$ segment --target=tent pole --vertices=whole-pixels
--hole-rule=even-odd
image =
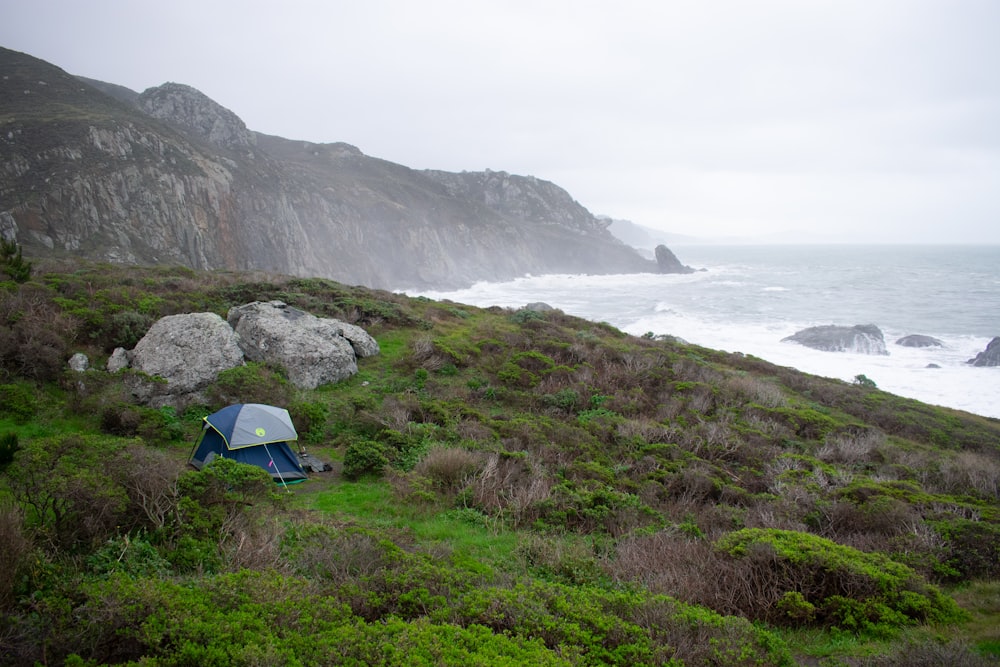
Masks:
[[[280,481],[286,492],[286,493],[290,493],[286,482],[285,482],[278,466],[274,460],[266,444],[264,444],[265,451],[267,452],[270,461],[278,475]]]

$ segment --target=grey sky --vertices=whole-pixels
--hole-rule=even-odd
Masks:
[[[702,236],[756,235],[795,229],[839,240],[1000,243],[1000,1],[988,0],[520,1],[429,0],[271,1],[5,0],[0,11],[0,45],[31,54],[77,74],[142,90],[171,80],[193,86],[239,115],[255,131],[318,142],[346,141],[368,154],[417,168],[495,170],[534,175],[559,184],[591,211],[682,234]]]

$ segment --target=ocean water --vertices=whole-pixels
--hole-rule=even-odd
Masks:
[[[742,352],[813,374],[850,381],[861,373],[875,382],[880,389],[933,404],[1000,418],[1000,367],[980,368],[967,363],[1000,333],[1000,246],[704,246],[674,246],[674,252],[684,264],[705,270],[686,275],[561,275],[527,276],[503,283],[478,283],[466,289],[446,292],[409,291],[405,293],[478,306],[518,307],[540,301],[586,319],[607,322],[631,334],[669,334],[708,348]],[[781,340],[808,326],[875,324],[883,333],[889,356],[820,351]],[[894,341],[907,334],[925,334],[942,340],[943,347],[917,349],[899,346]]]

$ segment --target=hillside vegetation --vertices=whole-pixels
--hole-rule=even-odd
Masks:
[[[637,337],[556,311],[484,309],[297,277],[40,261],[19,258],[0,290],[0,656],[1,664],[284,665],[988,665],[1000,654],[1000,422],[900,398],[862,381],[854,384],[811,376],[746,355],[715,351],[652,335]],[[134,404],[121,374],[100,370],[114,347],[132,348],[157,317],[184,312],[226,312],[231,306],[272,299],[362,326],[378,340],[382,354],[359,361],[360,373],[340,384],[302,392],[286,382],[282,369],[254,363],[223,373],[209,392],[211,403],[179,412]],[[334,468],[284,489],[260,469],[219,459],[198,473],[185,464],[205,415],[234,402],[262,402],[288,407],[305,447]],[[68,371],[65,361],[76,351],[88,354],[93,371]]]

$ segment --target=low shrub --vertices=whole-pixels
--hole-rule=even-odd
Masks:
[[[0,473],[12,462],[16,453],[20,448],[19,439],[16,433],[11,432],[0,435]]]
[[[997,456],[971,451],[961,451],[942,462],[937,486],[943,493],[958,494],[973,494],[986,500],[997,501],[1000,497],[1000,461]]]
[[[250,362],[243,366],[238,366],[221,372],[209,392],[212,403],[222,405],[236,403],[257,403],[268,404],[286,408],[290,405],[294,390],[282,372],[266,364],[255,362]]]
[[[139,436],[148,443],[169,443],[184,440],[184,431],[179,419],[173,409],[168,407],[156,409],[132,405],[127,403],[114,403],[103,408],[100,413],[100,430],[106,434],[124,437]]]
[[[910,568],[894,561],[880,553],[867,553],[806,533],[772,529],[743,529],[726,535],[715,542],[715,549],[732,559],[734,579],[726,582],[733,587],[720,611],[776,623],[794,624],[805,618],[815,618],[817,623],[855,632],[877,635],[893,634],[900,626],[923,621],[954,621],[962,615],[954,601],[927,583]]]
[[[170,565],[142,533],[134,535],[128,534],[110,539],[86,559],[86,564],[94,574],[105,576],[119,572],[132,577],[155,577],[164,576],[170,573]]]
[[[865,658],[859,662],[860,667],[940,667],[946,665],[950,667],[996,667],[997,661],[979,653],[962,640],[955,640],[911,642],[892,650],[887,655]]]
[[[16,424],[25,424],[35,416],[37,409],[37,402],[33,391],[25,385],[17,384],[0,384],[0,416],[10,417]]]
[[[1000,576],[1000,526],[990,523],[962,518],[934,521],[930,523],[945,542],[943,563],[952,576],[946,578],[958,581],[977,578],[995,578]]]
[[[262,468],[220,457],[216,457],[199,471],[190,470],[183,473],[177,478],[178,502],[178,532],[180,537],[187,536],[199,540],[214,540],[221,554],[233,557],[241,556],[239,550],[248,537],[255,537],[261,525],[270,521],[275,510],[280,508],[284,498],[278,494],[270,474]]]
[[[138,312],[131,310],[125,310],[114,313],[109,319],[104,336],[101,341],[103,349],[108,353],[118,347],[132,349],[148,331],[154,322],[154,318],[151,314]]]
[[[356,439],[348,445],[344,455],[343,464],[343,474],[347,479],[355,480],[367,475],[381,475],[389,462],[385,446],[379,442],[367,439]]]
[[[27,559],[32,547],[32,541],[24,529],[24,519],[23,512],[17,507],[7,503],[0,503],[0,610],[5,609],[13,600],[15,587],[28,563]]]
[[[25,508],[27,522],[55,545],[69,549],[105,541],[128,517],[129,501],[125,490],[111,478],[116,458],[129,441],[103,436],[70,435],[35,439],[21,446],[7,472],[9,488],[14,498]]]
[[[111,435],[126,437],[136,436],[143,418],[140,409],[128,404],[116,404],[107,406],[101,411],[100,427],[102,432]]]
[[[330,411],[327,405],[319,401],[313,401],[297,400],[290,405],[289,411],[292,421],[295,425],[301,439],[305,442],[314,444],[324,442],[325,430]]]
[[[537,504],[538,522],[551,528],[566,529],[586,534],[597,532],[619,537],[636,530],[661,525],[663,520],[661,515],[649,508],[634,494],[623,492],[599,483],[584,482],[579,483],[563,482],[552,487],[549,497]]]
[[[285,533],[282,544],[282,551],[297,573],[339,586],[350,583],[359,584],[366,577],[391,564],[393,550],[385,540],[362,528],[321,523],[297,524]]]

